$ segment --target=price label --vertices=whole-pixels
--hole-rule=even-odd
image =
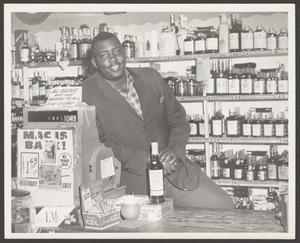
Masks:
[[[37,153],[22,153],[21,156],[21,163],[22,167],[21,174],[23,178],[38,178],[39,160],[39,154]]]

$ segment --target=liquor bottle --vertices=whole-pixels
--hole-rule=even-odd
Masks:
[[[135,56],[135,45],[134,38],[131,34],[129,38],[130,42],[130,50],[131,48],[130,55],[131,53],[130,58],[134,58]]]
[[[22,46],[21,45],[20,54],[20,62],[23,63],[29,63],[30,59],[29,57],[30,53],[30,49],[28,43],[28,34],[26,33],[22,34],[24,35],[24,42]]]
[[[265,167],[261,162],[258,166],[257,173],[257,180],[259,181],[263,181],[267,180],[267,171]]]
[[[164,190],[164,169],[162,164],[159,159],[158,147],[158,143],[156,142],[151,142],[151,146],[150,163],[148,166],[147,170],[149,190],[149,197],[152,204],[157,204],[161,203],[165,201]]]
[[[205,135],[205,128],[203,116],[200,116],[200,118],[198,124],[198,134],[200,137],[204,137]]]
[[[81,86],[84,79],[83,73],[83,69],[80,65],[77,69],[77,75],[75,83],[76,86]]]
[[[260,95],[265,93],[265,79],[259,75],[256,75],[253,80],[253,93],[256,94],[260,94]]]
[[[18,81],[20,85],[19,90],[19,98],[23,100],[24,100],[24,81],[22,75],[23,74],[19,74],[17,77],[17,81]]]
[[[218,40],[218,36],[217,29],[215,27],[211,27],[209,32],[208,33],[206,37],[206,52],[209,53],[217,53],[219,51]]]
[[[191,137],[195,137],[198,136],[199,132],[198,131],[198,127],[197,116],[195,115],[191,115],[189,122],[190,128],[190,135]]]
[[[39,100],[45,100],[46,98],[46,83],[45,79],[46,81],[47,72],[44,72],[42,76],[42,73],[39,74]]]
[[[187,96],[197,96],[197,88],[198,82],[196,81],[192,78],[188,77],[187,84]]]
[[[241,75],[241,81],[240,79],[241,85],[241,94],[252,94],[252,89],[253,89],[252,85],[253,85],[252,79],[252,75],[249,73],[245,73]]]
[[[82,32],[82,38],[78,45],[79,51],[79,55],[80,59],[84,59],[88,57],[90,48],[91,48],[90,32],[90,28],[85,24],[84,24],[80,26],[80,28]]]
[[[239,52],[241,49],[241,34],[239,30],[239,28],[237,28],[234,18],[234,16],[232,13],[231,18],[231,26],[229,36],[229,51],[232,52]]]
[[[221,162],[222,168],[222,178],[225,179],[230,179],[231,177],[231,163],[230,165],[229,160],[227,156],[223,153],[222,152],[221,160],[222,164]]]
[[[47,83],[45,93],[46,99],[48,99],[48,96],[49,98],[51,92],[53,88],[52,83],[52,77],[48,76],[47,79]]]
[[[28,96],[29,101],[32,101],[33,99],[33,94],[32,83],[32,79],[29,79],[28,95],[29,97]]]
[[[216,76],[216,94],[220,95],[227,94],[228,94],[228,77],[225,68],[225,60],[218,60],[219,67],[218,74]]]
[[[285,117],[284,113],[282,111],[281,113],[277,115],[277,119],[274,121],[274,125],[275,129],[274,128],[275,133],[275,137],[284,137],[288,136],[287,131],[288,121]]]
[[[122,45],[124,49],[125,56],[126,58],[130,58],[131,54],[131,47],[130,36],[126,34],[124,36],[124,42],[123,40]]]
[[[278,36],[278,49],[281,50],[287,50],[288,48],[288,32],[286,28],[284,26],[283,29],[282,27]]]
[[[248,112],[247,114],[246,112],[245,119],[242,120],[242,135],[245,137],[251,137],[252,135],[252,119],[251,121],[252,116],[252,112]]]
[[[261,114],[255,114],[251,122],[252,128],[252,136],[255,137],[261,137],[262,135],[262,123],[260,118]]]
[[[243,178],[243,174],[244,166],[242,162],[241,164],[241,159],[236,156],[235,162],[233,166],[233,179],[238,180],[242,180]]]
[[[184,55],[184,41],[187,35],[187,17],[183,15],[179,15],[179,26],[178,31],[176,35],[178,46],[178,50],[176,52],[177,55]]]
[[[277,79],[277,86],[278,90],[277,90],[279,94],[287,94],[288,92],[288,80],[287,73],[284,73],[280,75],[278,74],[279,77]]]
[[[12,83],[11,81],[12,89],[12,99],[19,99],[20,97],[20,85],[18,81],[17,80],[17,72],[15,71],[11,71],[11,77]]]
[[[271,137],[273,136],[274,126],[273,120],[272,117],[272,113],[267,113],[268,114],[265,114],[263,122],[262,120],[263,128],[263,136],[266,137]]]
[[[182,78],[184,77],[178,77],[178,79],[176,83],[176,93],[175,91],[176,96],[185,96],[187,93],[187,86],[186,81]]]
[[[226,119],[225,121],[226,135],[229,137],[236,137],[241,136],[242,122],[237,109],[236,108],[234,112],[229,111],[229,115]]]
[[[254,179],[254,168],[250,163],[247,167],[245,179],[248,181],[253,181]]]
[[[272,28],[270,28],[267,34],[267,49],[269,50],[273,50],[277,49],[277,35],[274,29]]]
[[[265,30],[261,24],[259,24],[258,26],[257,24],[256,30],[254,32],[254,49],[257,50],[262,51],[266,49],[267,47],[267,35]]]
[[[278,178],[278,170],[277,165],[278,167],[278,162],[276,156],[276,145],[271,145],[270,148],[270,152],[269,157],[267,161],[267,167],[268,173],[267,171],[268,180],[277,180]]]
[[[281,155],[278,165],[278,180],[283,181],[287,181],[288,179],[288,151],[284,151]]]
[[[233,74],[232,69],[232,61],[230,58],[229,62],[229,66],[228,83],[228,93],[231,94],[240,94],[240,80],[237,73],[235,71]]]
[[[163,26],[162,29],[162,31],[159,38],[159,55],[162,56],[175,56],[177,47],[175,46],[177,45],[176,40],[176,34],[173,32],[169,30],[171,29],[167,26]]]
[[[277,82],[275,78],[269,74],[266,81],[266,93],[269,94],[276,94],[277,92]]]
[[[78,43],[77,39],[76,32],[79,32],[74,28],[75,27],[71,28],[71,34],[70,51],[70,58],[72,61],[76,61],[78,58]]]
[[[32,79],[32,100],[38,100],[39,98],[39,82],[38,73],[36,72],[34,72],[34,75]]]
[[[221,166],[219,158],[215,147],[217,146],[213,146],[213,152],[211,158],[210,156],[211,170],[211,178],[214,179],[220,179],[221,175]]]
[[[244,51],[252,51],[254,47],[253,38],[253,33],[252,29],[248,26],[245,26],[241,34],[241,50]]]
[[[187,35],[185,39],[184,40],[184,55],[190,55],[194,53],[194,39],[192,34],[191,33],[187,33]]]
[[[224,115],[222,114],[220,110],[216,112],[215,112],[211,119],[211,132],[212,136],[220,137],[223,136],[224,119]]]
[[[196,37],[194,41],[195,49],[195,54],[201,54],[205,53],[206,48],[205,47],[205,35],[199,32],[196,35]]]
[[[205,85],[206,93],[207,95],[211,95],[215,94],[215,85],[217,70],[216,64],[216,60],[213,60],[211,63],[212,66],[210,72],[210,77],[208,81],[207,83],[206,81],[206,87]]]
[[[229,27],[227,18],[226,14],[222,13],[220,16],[219,33],[219,53],[224,54],[229,53]]]

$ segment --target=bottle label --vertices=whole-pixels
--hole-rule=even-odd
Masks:
[[[221,94],[228,93],[228,79],[224,78],[217,78],[216,81],[216,92],[217,94]]]
[[[243,135],[246,136],[251,136],[252,135],[251,132],[251,124],[243,124]]]
[[[262,80],[255,80],[254,83],[254,88],[253,86],[254,90],[254,93],[256,93],[260,94],[264,93],[264,81]]]
[[[273,164],[268,164],[268,179],[273,180],[277,180],[277,165]]]
[[[261,181],[267,180],[266,179],[266,173],[263,169],[262,171],[258,171],[257,174],[257,179]]]
[[[281,93],[288,93],[288,80],[284,79],[280,79],[279,81],[278,79],[278,92]]]
[[[261,124],[253,124],[252,127],[252,135],[255,136],[261,136]]]
[[[205,128],[204,123],[200,122],[202,123],[199,123],[199,134],[200,136],[204,136],[205,134]]]
[[[278,41],[278,48],[281,49],[288,49],[288,36],[279,36]]]
[[[288,180],[288,166],[284,165],[280,165],[282,166],[278,166],[278,179],[281,180]]]
[[[275,124],[275,136],[282,137],[284,136],[284,124]]]
[[[29,60],[29,48],[21,48],[20,53],[20,61],[23,62],[28,62]]]
[[[247,171],[246,176],[246,180],[249,181],[253,181],[254,179],[254,172],[252,171]]]
[[[238,135],[238,121],[236,120],[227,120],[227,135]]]
[[[70,47],[70,57],[73,59],[77,59],[78,57],[78,49],[77,44],[71,44]]]
[[[238,50],[239,48],[239,34],[237,33],[230,33],[229,38],[229,49],[232,50]]]
[[[195,40],[195,52],[201,51],[205,51],[205,40],[203,39],[201,40]]]
[[[274,93],[272,94],[276,93],[277,87],[277,85],[276,80],[267,80],[267,93]]]
[[[194,44],[193,40],[189,41],[184,41],[184,52],[192,52],[193,54],[194,50]]]
[[[273,136],[273,124],[263,124],[263,126],[264,136],[269,137]]]
[[[275,36],[271,36],[267,38],[267,49],[271,50],[275,50],[277,47],[277,41]]]
[[[241,79],[241,93],[244,94],[251,94],[252,92],[252,80],[250,79]]]
[[[81,43],[79,46],[79,54],[80,58],[86,58],[89,50],[90,48],[90,44],[88,43]]]
[[[228,88],[228,93],[233,94],[239,94],[240,92],[240,84],[239,79],[230,79],[228,80],[228,84],[229,90]]]
[[[207,38],[206,41],[206,46],[207,50],[212,51],[210,50],[214,50],[217,51],[218,49],[218,38]]]
[[[260,31],[258,32],[254,32],[254,48],[257,49],[266,49],[266,43],[267,45],[266,36],[266,32],[264,31]]]
[[[213,132],[212,132],[213,134],[211,135],[216,136],[221,136],[222,134],[222,120],[212,120],[212,126],[213,130],[212,128]]]
[[[196,136],[197,134],[197,125],[195,123],[191,123],[190,121],[189,125],[190,123],[190,129],[191,127],[190,131],[190,135],[192,136]]]
[[[241,36],[241,49],[253,49],[253,34],[252,32],[248,32],[244,33],[242,31]]]
[[[211,78],[207,81],[209,82],[206,82],[207,86],[206,87],[206,93],[213,94],[214,94],[214,88],[215,90],[214,85],[214,80],[215,79]]]
[[[230,168],[225,167],[227,168],[222,168],[222,177],[225,178],[230,178]]]
[[[20,89],[19,85],[13,85],[12,88],[12,97],[13,99],[17,99],[20,98]]]
[[[149,170],[150,194],[150,196],[159,196],[164,195],[164,191],[163,176],[163,170],[161,169],[157,170]]]
[[[39,96],[39,88],[38,84],[34,84],[33,86],[32,84],[32,96],[35,97]]]
[[[45,96],[46,92],[45,86],[40,86],[39,89],[39,95],[41,96]]]
[[[234,179],[242,179],[242,169],[234,169]]]

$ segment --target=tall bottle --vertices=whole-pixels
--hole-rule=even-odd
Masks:
[[[224,132],[224,116],[220,110],[219,110],[212,116],[211,121],[211,135],[214,136],[220,137],[223,136]]]
[[[262,129],[261,114],[255,114],[251,122],[252,124],[252,136],[255,137],[261,137],[262,135]]]
[[[224,54],[228,53],[229,51],[229,29],[228,20],[226,14],[222,13],[220,16],[219,33],[219,53]]]
[[[176,40],[176,36],[174,32],[172,32],[168,26],[163,26],[162,31],[160,35],[159,42],[159,55],[162,56],[175,56],[176,54],[177,45]]]
[[[245,118],[242,122],[242,135],[245,137],[251,137],[252,135],[252,119],[251,121],[252,112],[248,112],[247,114],[246,112]]]
[[[47,73],[46,71],[44,72],[42,74],[42,71],[39,75],[39,100],[45,100],[46,98],[46,79]]]
[[[165,201],[164,188],[164,169],[162,164],[159,159],[158,147],[158,143],[156,142],[152,142],[151,145],[150,163],[147,170],[148,174],[149,195],[150,200],[152,204],[157,204],[161,203]]]
[[[276,78],[271,75],[271,73],[268,73],[268,76],[266,80],[266,93],[269,94],[276,94],[277,92],[277,82]]]
[[[177,39],[178,49],[176,53],[178,55],[184,55],[184,41],[187,35],[187,17],[183,15],[179,15],[179,25],[178,32],[176,34]]]
[[[231,26],[229,36],[229,51],[232,52],[239,52],[241,48],[241,34],[237,24],[236,23],[235,14],[231,14]]]
[[[22,46],[21,45],[20,54],[20,62],[23,63],[29,63],[30,59],[30,49],[28,43],[28,34],[26,33],[24,33],[24,42]]]
[[[90,29],[87,25],[81,25],[80,28],[82,32],[82,39],[79,44],[79,56],[82,60],[83,59],[88,57],[90,48],[91,48]]]
[[[271,145],[270,148],[270,152],[269,157],[267,161],[267,166],[268,174],[267,172],[268,180],[277,180],[278,178],[278,163],[276,153],[276,145]]]
[[[207,95],[211,95],[215,94],[215,85],[217,70],[216,64],[216,60],[213,60],[210,62],[211,64],[210,76],[209,80],[204,84],[206,84],[205,89],[206,89],[206,93]]]
[[[277,119],[274,121],[274,125],[275,129],[274,128],[275,136],[276,137],[284,137],[288,136],[288,132],[287,129],[288,125],[288,121],[285,117],[284,112],[281,112],[281,113],[277,115]]]
[[[278,180],[283,181],[287,181],[288,179],[288,151],[285,151],[281,154],[280,159],[278,163]]]
[[[267,115],[266,113],[263,121],[263,136],[266,137],[271,137],[273,136],[274,126],[273,120],[272,117],[272,113],[268,113]]]
[[[254,32],[254,49],[257,50],[262,51],[266,49],[267,47],[267,34],[265,30],[261,24],[259,24]]]
[[[260,75],[256,75],[253,80],[253,93],[256,94],[264,94],[265,92],[265,79]]]
[[[196,35],[196,37],[194,41],[195,53],[196,54],[201,54],[205,53],[206,48],[205,47],[205,35],[199,32]]]
[[[250,72],[247,72],[243,74],[242,73],[240,82],[241,84],[241,94],[252,94],[253,85],[252,78],[252,74],[251,76]],[[246,69],[250,70],[250,63],[248,63]]]
[[[190,33],[189,32],[184,40],[184,55],[190,55],[194,53],[194,39],[192,34]]]
[[[231,177],[231,163],[229,161],[228,157],[224,154],[221,156],[222,160],[222,178],[225,179],[230,179]]]
[[[215,27],[211,27],[208,34],[207,33],[206,42],[206,52],[209,53],[217,53],[219,51],[218,40],[218,33],[216,28]]]
[[[277,75],[280,76],[277,79],[277,83],[278,87],[277,87],[278,89],[277,90],[279,94],[287,94],[288,92],[288,73],[286,72],[282,72],[282,73]]]
[[[216,94],[220,95],[227,94],[228,94],[228,78],[226,70],[226,64],[225,60],[219,60],[218,64],[219,68],[217,77],[216,78]]]
[[[210,156],[211,170],[211,178],[214,179],[220,179],[221,177],[221,165],[220,160],[217,153],[215,144],[213,147],[213,152],[211,158]]]
[[[252,29],[248,26],[245,26],[241,34],[241,50],[244,51],[252,51],[254,47],[253,38],[253,33]]]
[[[12,88],[12,99],[19,99],[20,97],[20,85],[18,81],[17,80],[17,72],[15,71],[11,71],[11,75],[13,76],[11,78],[12,82],[11,81]]]
[[[78,58],[78,43],[76,34],[76,30],[77,29],[73,28],[71,30],[71,34],[70,51],[70,59],[74,61],[76,61]]]
[[[233,112],[229,111],[229,115],[226,119],[225,121],[226,135],[229,137],[237,137],[241,135],[242,126],[241,122],[242,123],[241,119],[239,115],[239,111],[238,107],[236,107]]]
[[[277,49],[277,35],[274,29],[272,28],[270,28],[267,34],[267,49],[269,50],[273,50]]]
[[[228,93],[231,94],[240,94],[240,80],[237,73],[232,71],[232,61],[230,58],[229,62],[229,66],[228,83]]]
[[[32,79],[32,100],[38,100],[39,98],[39,80],[38,73],[36,72],[34,72],[34,75]]]
[[[288,32],[286,28],[284,26],[283,29],[282,27],[278,36],[278,49],[281,50],[287,50],[288,48]]]

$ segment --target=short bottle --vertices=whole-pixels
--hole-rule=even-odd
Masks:
[[[278,79],[277,80],[278,89],[277,90],[279,94],[287,94],[288,92],[288,77],[286,72],[285,74],[279,75]]]
[[[206,48],[205,45],[205,35],[201,33],[198,33],[196,36],[195,41],[194,39],[195,54],[201,54],[205,53]]]
[[[162,203],[165,201],[164,182],[164,169],[162,164],[159,159],[158,147],[158,143],[156,142],[152,142],[151,145],[151,152],[150,163],[148,167],[148,173],[149,197],[152,204],[157,204]]]
[[[285,118],[285,116],[284,112],[281,112],[281,113],[277,115],[277,119],[274,122],[274,129],[275,137],[287,137],[288,135],[288,119]]]
[[[240,81],[239,77],[237,73],[232,71],[232,62],[230,58],[229,62],[229,66],[228,83],[228,93],[231,94],[240,94]]]
[[[253,80],[253,93],[255,94],[259,94],[261,95],[265,93],[265,79],[260,76],[261,75],[256,75],[256,76]]]
[[[276,94],[277,92],[277,82],[276,78],[270,75],[269,76],[266,81],[266,93],[269,94]]]
[[[267,179],[267,172],[266,168],[263,164],[259,164],[258,166],[257,173],[257,180],[260,181],[266,181]]]
[[[252,165],[248,165],[247,168],[246,173],[246,177],[244,178],[248,181],[253,181],[254,179],[254,169]]]

